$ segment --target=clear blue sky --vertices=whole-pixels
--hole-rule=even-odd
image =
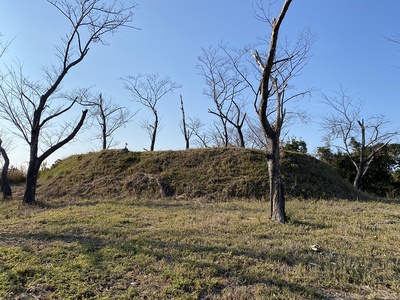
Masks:
[[[130,97],[118,78],[139,73],[157,73],[169,76],[183,87],[173,94],[169,94],[160,101],[159,111],[164,125],[156,140],[156,150],[184,149],[184,140],[179,128],[181,113],[179,107],[179,95],[183,95],[187,115],[200,118],[207,122],[213,119],[206,111],[213,103],[202,95],[204,84],[195,67],[201,48],[217,44],[222,40],[235,47],[255,42],[258,37],[269,34],[269,27],[253,18],[253,0],[205,0],[201,1],[187,0],[136,0],[137,5],[133,25],[142,30],[123,29],[113,36],[108,36],[109,46],[94,45],[85,60],[70,73],[64,85],[65,89],[94,86],[92,90],[113,98],[134,110],[141,107],[129,101]],[[329,96],[342,85],[349,93],[365,100],[364,115],[382,114],[392,121],[392,127],[400,127],[399,115],[400,101],[400,45],[389,42],[385,37],[400,33],[400,0],[294,0],[284,21],[282,34],[295,42],[298,32],[308,26],[318,37],[311,51],[313,56],[296,82],[298,90],[313,87],[319,90],[299,104],[311,113],[313,122],[306,124],[296,124],[290,127],[289,135],[305,139],[311,153],[319,146],[323,145],[318,116],[330,109],[320,104],[321,92]],[[24,63],[25,71],[33,78],[41,79],[41,66],[48,66],[56,61],[54,45],[60,45],[60,38],[68,31],[66,19],[45,0],[0,0],[0,31],[6,41],[15,37],[7,54],[0,60],[0,68],[16,59]],[[129,150],[141,150],[149,147],[150,139],[138,124],[149,114],[143,108],[136,116],[134,121],[118,132],[116,137],[122,149],[127,142]],[[80,135],[74,143],[66,146],[51,156],[48,163],[75,153],[83,153],[99,149],[100,141],[89,143],[86,136]],[[10,155],[13,165],[28,161],[27,146],[15,148]],[[275,6],[279,11],[284,0],[278,0]]]

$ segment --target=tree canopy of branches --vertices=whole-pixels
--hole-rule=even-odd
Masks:
[[[28,144],[30,156],[28,165],[26,185],[23,202],[29,204],[35,203],[37,179],[41,163],[54,152],[72,140],[81,128],[87,115],[87,109],[83,110],[81,116],[75,121],[65,121],[60,118],[79,102],[81,97],[80,93],[61,93],[61,84],[70,70],[82,62],[89,52],[90,46],[94,43],[106,44],[104,37],[108,34],[114,33],[118,28],[126,26],[132,21],[134,5],[126,6],[123,1],[81,0],[47,0],[69,23],[71,30],[63,37],[61,45],[56,47],[59,64],[44,69],[44,81],[33,81],[23,74],[22,65],[17,70],[9,68],[6,76],[2,77],[0,93],[0,115],[15,127],[15,132]],[[65,125],[60,127],[59,124],[64,122]]]
[[[329,147],[333,146],[342,152],[346,154],[351,161],[356,171],[356,175],[353,182],[355,188],[360,189],[363,178],[367,173],[376,155],[398,134],[398,130],[389,131],[384,128],[388,123],[384,116],[380,115],[375,115],[365,118],[362,115],[363,101],[347,95],[345,90],[342,88],[335,96],[329,97],[323,94],[323,103],[327,104],[332,110],[330,114],[324,117],[322,127],[327,133],[325,138]],[[357,153],[356,157],[353,153]]]
[[[150,151],[154,151],[156,139],[160,125],[160,117],[157,108],[158,102],[167,94],[181,87],[182,86],[171,80],[169,76],[162,77],[158,74],[138,74],[134,76],[128,76],[122,79],[124,83],[124,87],[131,93],[133,100],[150,109],[155,120],[151,123],[147,120],[143,123],[142,127],[149,133],[151,141],[150,146]]]
[[[270,18],[268,14],[260,3],[261,13],[258,15],[260,19],[270,25],[271,29],[268,52],[264,55],[260,54],[257,50],[252,51],[254,59],[261,71],[259,83],[258,87],[251,87],[255,94],[255,106],[267,144],[267,154],[270,189],[271,219],[278,222],[283,223],[286,221],[285,210],[285,202],[280,163],[280,148],[282,128],[286,120],[287,112],[285,106],[287,102],[296,98],[309,94],[311,90],[293,94],[288,96],[289,84],[291,79],[299,74],[299,72],[308,62],[310,49],[315,39],[313,35],[303,32],[294,46],[291,50],[288,44],[278,45],[278,37],[281,26],[292,0],[285,0],[281,11],[278,18]]]
[[[115,131],[124,126],[129,122],[130,122],[136,113],[132,113],[128,108],[121,106],[115,102],[114,102],[112,98],[104,98],[101,92],[97,97],[93,97],[92,98],[81,103],[90,107],[89,112],[90,115],[98,125],[100,133],[95,135],[95,139],[101,140],[102,144],[102,149],[108,149],[118,144],[114,139],[114,135]]]
[[[202,50],[202,55],[198,57],[198,62],[196,66],[199,70],[200,74],[204,79],[206,86],[203,91],[204,95],[213,100],[214,104],[214,109],[208,109],[208,112],[218,117],[220,122],[216,127],[217,134],[217,138],[222,141],[222,145],[227,146],[234,143],[230,142],[228,124],[235,128],[239,143],[238,146],[245,147],[245,141],[243,131],[243,126],[246,119],[246,113],[240,99],[242,91],[248,86],[245,81],[236,68],[232,64],[226,45],[221,44],[217,47],[211,46]]]

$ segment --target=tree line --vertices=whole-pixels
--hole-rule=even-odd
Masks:
[[[282,142],[290,124],[299,119],[307,119],[307,114],[297,107],[289,106],[294,100],[309,96],[315,91],[312,87],[299,92],[292,84],[293,79],[298,76],[310,59],[310,50],[317,37],[307,29],[302,30],[293,44],[281,39],[279,34],[292,0],[285,0],[277,18],[273,17],[267,4],[260,0],[256,4],[255,16],[266,29],[267,38],[263,41],[237,49],[231,48],[225,43],[203,49],[195,66],[204,82],[203,94],[212,103],[207,112],[216,118],[212,124],[203,124],[201,119],[185,114],[184,98],[180,94],[181,128],[186,148],[190,148],[193,142],[197,147],[232,146],[260,148],[265,150],[270,184],[271,219],[282,223],[286,221],[284,191],[280,166],[280,157]],[[50,155],[72,140],[89,119],[99,130],[95,138],[100,139],[103,149],[116,146],[114,132],[132,120],[136,113],[117,103],[114,99],[105,97],[102,93],[92,93],[89,88],[63,92],[61,84],[71,69],[77,67],[88,55],[91,45],[95,43],[106,44],[105,37],[123,27],[132,28],[134,5],[126,5],[124,1],[80,0],[46,0],[69,21],[71,31],[61,40],[61,45],[56,47],[59,63],[43,69],[46,82],[34,81],[24,75],[22,66],[9,67],[0,74],[0,117],[13,126],[13,132],[29,145],[29,161],[23,203],[35,204],[38,173],[41,165]],[[397,130],[389,131],[383,130],[387,122],[384,117],[362,118],[362,104],[355,104],[343,90],[334,98],[323,96],[324,102],[332,108],[332,114],[324,117],[324,127],[327,132],[325,150],[321,150],[320,157],[330,163],[335,155],[331,150],[335,149],[347,156],[355,169],[354,186],[360,188],[368,170],[372,170],[372,163],[388,146],[393,137],[399,134]],[[167,76],[163,77],[158,74],[137,74],[121,78],[124,88],[130,92],[131,99],[150,111],[153,119],[143,121],[140,126],[149,134],[150,142],[149,151],[153,151],[160,128],[159,101],[167,94],[177,90],[182,86]],[[67,122],[62,118],[75,106],[82,106],[82,113],[74,120]],[[2,42],[0,50],[0,57],[10,44]],[[62,119],[65,125],[56,127]]]

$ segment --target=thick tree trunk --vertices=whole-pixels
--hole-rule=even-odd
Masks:
[[[23,203],[28,204],[35,204],[36,202],[35,195],[36,197],[36,188],[38,173],[40,167],[40,163],[38,157],[38,149],[40,130],[40,120],[44,105],[45,101],[43,95],[41,98],[41,106],[35,111],[33,121],[33,126],[31,131],[30,148],[30,158],[27,171],[26,180],[26,184],[25,191],[23,199]]]
[[[45,152],[38,156],[38,149],[40,128],[39,124],[40,116],[37,112],[35,112],[35,116],[33,124],[35,124],[31,132],[30,153],[30,159],[27,172],[26,186],[24,195],[23,199],[23,203],[28,204],[36,204],[36,190],[38,175],[41,163],[54,152],[73,139],[78,132],[82,126],[86,117],[88,110],[83,110],[80,120],[72,132],[63,140],[49,148]],[[37,113],[39,117],[36,116]]]
[[[285,201],[283,183],[281,173],[280,159],[280,155],[279,142],[272,139],[268,139],[269,146],[272,150],[267,154],[269,179],[270,191],[271,219],[272,220],[281,223],[286,223],[285,208]]]
[[[26,184],[25,191],[23,199],[23,203],[28,204],[35,204],[36,202],[36,190],[38,174],[40,166],[40,165],[39,161],[37,157],[32,157],[29,163],[28,169],[27,171]]]
[[[4,199],[12,195],[12,191],[10,186],[9,184],[8,177],[9,159],[7,154],[4,148],[2,147],[1,146],[1,139],[0,142],[0,152],[4,159],[4,163],[1,175],[1,190],[3,194]]]

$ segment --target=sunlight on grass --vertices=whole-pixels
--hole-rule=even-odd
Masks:
[[[338,294],[344,299],[395,299],[400,292],[400,212],[396,203],[371,202],[292,200],[286,204],[290,222],[284,225],[272,223],[268,218],[269,204],[261,201],[238,201],[222,202],[160,200],[68,200],[68,206],[60,201],[33,207],[22,206],[13,201],[0,203],[1,223],[0,254],[0,298],[83,299],[144,299],[328,299]],[[314,243],[321,246],[320,253],[309,249]]]

